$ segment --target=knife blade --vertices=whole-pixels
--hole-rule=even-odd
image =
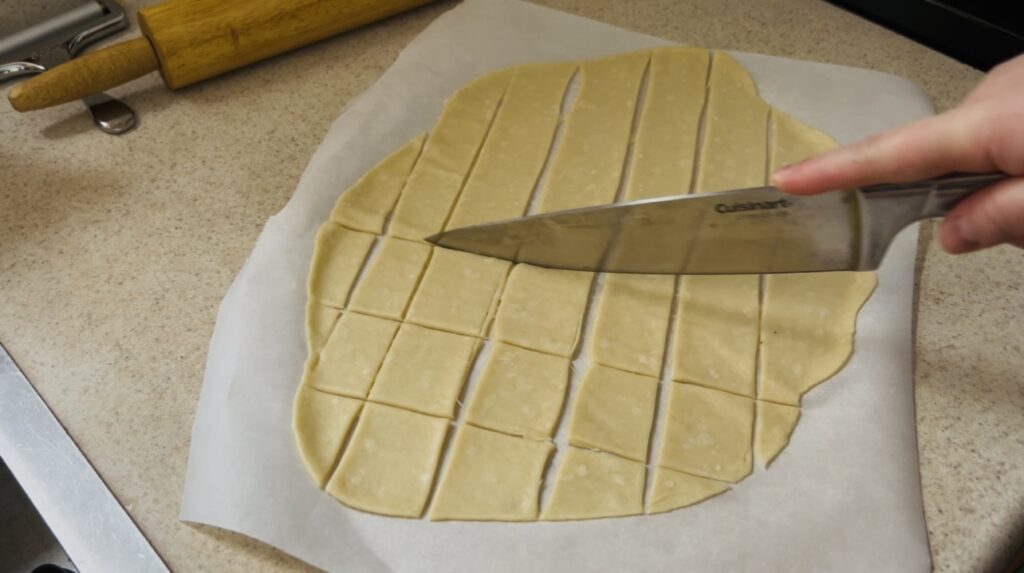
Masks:
[[[877,269],[895,234],[914,221],[941,216],[969,194],[1005,178],[1004,174],[950,176],[933,180],[875,186],[811,196],[791,196],[771,186],[705,194],[672,196],[541,214],[448,230],[425,239],[438,246],[551,268],[592,271],[653,274],[742,274],[812,272]]]

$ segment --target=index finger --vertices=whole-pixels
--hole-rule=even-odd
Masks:
[[[915,122],[871,137],[855,144],[833,150],[777,171],[773,176],[773,184],[784,191],[796,194],[812,194],[830,190],[858,187],[879,183],[898,183],[930,178],[956,171],[986,171],[991,170],[982,146],[977,145],[974,130],[970,129],[971,120],[963,110],[954,110],[943,114]]]

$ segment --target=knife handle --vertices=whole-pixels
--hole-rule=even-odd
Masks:
[[[143,36],[87,54],[59,65],[12,88],[9,94],[9,101],[15,110],[22,112],[35,110],[80,99],[110,89],[160,68],[157,57],[149,41]]]
[[[899,209],[902,218],[906,218],[904,225],[920,220],[945,216],[956,204],[975,192],[1009,178],[1006,173],[991,173],[987,174],[954,174],[935,179],[898,184],[885,184],[865,187],[860,190],[869,202],[884,202],[890,207],[904,206]]]
[[[977,175],[955,174],[936,179],[897,184],[884,184],[860,188],[861,208],[861,229],[860,260],[858,269],[876,269],[894,237],[904,228],[914,222],[930,218],[943,217],[958,203],[975,192],[1008,178],[1003,172]]]

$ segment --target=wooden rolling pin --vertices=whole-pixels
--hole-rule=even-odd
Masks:
[[[118,44],[90,53],[49,70],[12,88],[9,93],[10,104],[18,111],[30,111],[76,100],[108,89],[159,69],[167,87],[177,89],[235,69],[425,4],[433,0],[171,0],[139,11],[138,18],[143,37]]]

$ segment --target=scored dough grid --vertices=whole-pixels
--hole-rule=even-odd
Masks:
[[[765,314],[766,292],[784,302],[808,282],[775,281],[766,289],[759,278],[753,294],[755,329],[749,391],[722,386],[710,367],[698,376],[675,370],[681,355],[679,324],[697,314],[684,308],[679,282],[699,277],[669,279],[653,290],[669,292],[663,312],[649,309],[651,330],[664,332],[655,340],[661,356],[610,354],[608,348],[628,347],[629,337],[616,341],[615,323],[628,327],[622,306],[646,301],[656,277],[610,277],[565,286],[568,298],[545,300],[531,280],[515,281],[509,275],[543,270],[521,265],[504,269],[489,301],[484,286],[464,297],[475,314],[446,324],[442,311],[444,298],[416,303],[421,290],[443,272],[456,282],[479,277],[449,266],[446,271],[429,271],[444,251],[423,243],[417,233],[523,214],[535,204],[543,211],[665,194],[666,182],[685,180],[684,190],[716,191],[715,172],[736,171],[736,164],[702,165],[721,159],[721,152],[701,156],[705,146],[735,147],[735,126],[715,132],[758,105],[765,109],[758,177],[733,186],[758,186],[775,163],[798,159],[831,144],[825,136],[806,144],[802,139],[808,128],[762,103],[744,69],[727,56],[696,49],[668,48],[577,64],[535,64],[493,73],[471,83],[448,102],[433,133],[419,137],[386,158],[344,194],[319,234],[311,271],[307,326],[310,351],[302,387],[296,398],[294,422],[303,459],[319,485],[348,505],[384,514],[418,518],[428,506],[431,519],[536,520],[576,519],[669,511],[720,494],[749,473],[686,466],[672,446],[719,451],[714,432],[690,428],[690,436],[661,435],[680,423],[678,397],[689,393],[718,396],[732,404],[749,402],[746,446],[737,463],[752,462],[754,453],[765,466],[784,448],[799,415],[799,395],[825,378],[788,383],[783,365],[815,345],[775,342],[765,327],[788,327],[782,312]],[[565,380],[555,433],[523,427],[477,413],[478,372],[496,356],[494,344],[564,362],[590,352],[590,368]],[[379,414],[400,407],[397,434],[414,427],[433,428],[436,450],[432,467],[420,451],[413,483],[389,505],[385,495],[365,483],[380,425],[366,426],[364,400]],[[611,396],[576,390],[581,374],[590,377],[600,369],[639,379],[653,374],[648,419],[633,434],[647,433],[642,443],[606,434]],[[514,326],[563,309],[579,288],[586,297],[577,321],[570,315],[563,322],[579,324],[576,332],[546,342],[534,332]],[[401,338],[379,322],[375,336],[363,341],[343,325],[372,319],[423,332]],[[732,407],[708,410],[707,424],[720,423],[728,436],[736,424]],[[595,152],[587,142],[603,137],[604,160],[597,166],[584,160]],[[436,380],[449,398],[433,396],[427,387],[409,391],[418,381]],[[501,189],[497,203],[487,200],[486,186],[511,179],[517,182]],[[777,404],[761,401],[762,375],[776,375],[769,387]],[[450,339],[476,341],[455,355],[442,350]],[[712,336],[712,345],[688,350],[730,356]],[[838,322],[855,320],[858,306],[827,317]],[[317,419],[340,408],[350,416],[330,423]],[[839,346],[853,334],[829,332],[822,336]],[[516,290],[532,307],[515,316]],[[474,444],[493,444],[488,459],[473,453]],[[356,343],[369,354],[359,358],[343,351]],[[825,296],[816,309],[826,309],[840,298]],[[551,270],[557,287],[571,273]],[[697,291],[696,311],[713,290]],[[726,108],[732,100],[744,100],[742,113]],[[800,327],[813,327],[815,316],[807,312]],[[479,503],[461,503],[452,487]],[[546,145],[547,153],[513,153]],[[444,280],[423,292],[444,292]],[[713,122],[710,144],[703,132],[708,121]],[[491,516],[481,508],[484,500],[495,505]],[[861,294],[868,281],[843,293]],[[695,88],[687,74],[705,78]],[[381,458],[406,463],[394,452]],[[722,100],[705,95],[723,89]],[[374,392],[383,371],[387,382]],[[786,129],[773,129],[778,115]],[[442,153],[457,143],[453,157]],[[579,493],[593,490],[589,503]],[[674,161],[665,153],[687,154]],[[480,459],[479,474],[469,459]],[[499,488],[488,498],[487,484]],[[335,288],[325,299],[325,283]]]

